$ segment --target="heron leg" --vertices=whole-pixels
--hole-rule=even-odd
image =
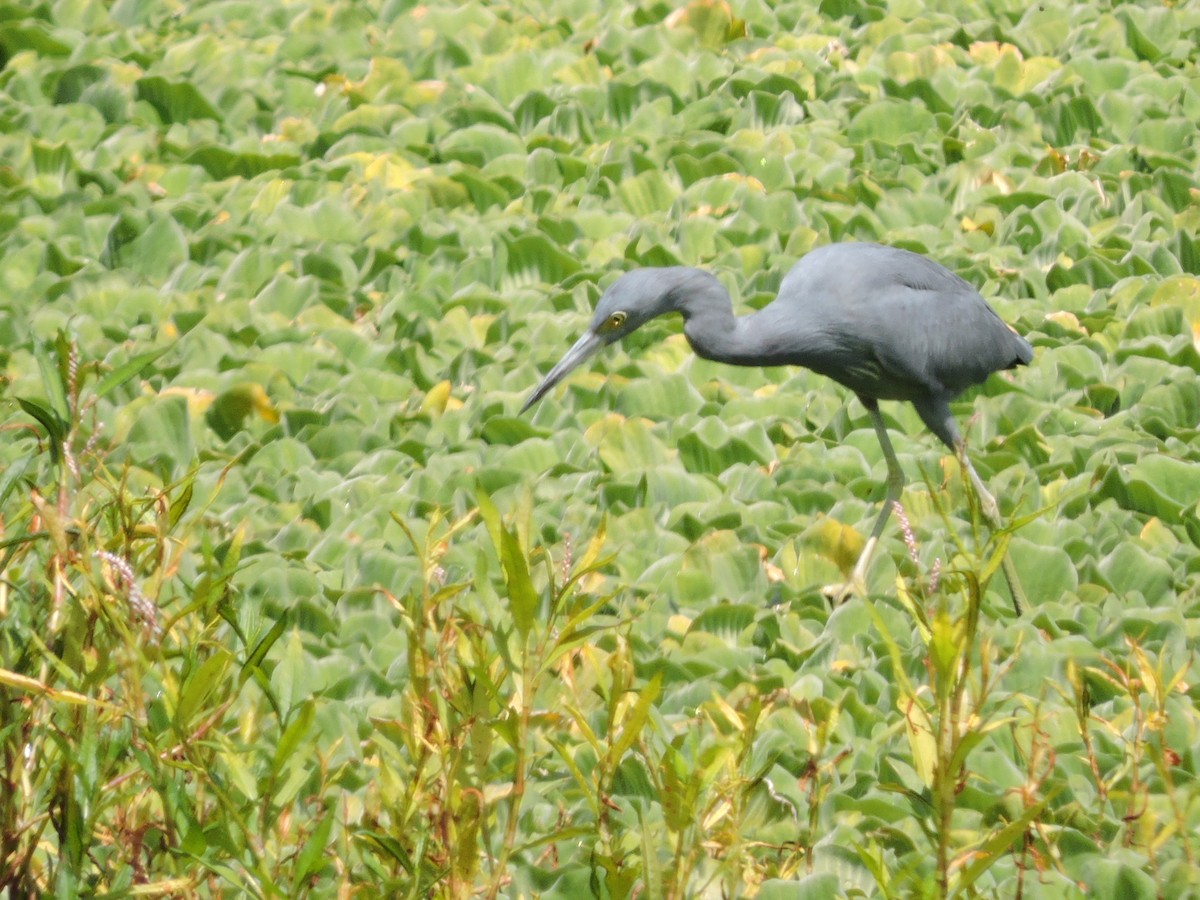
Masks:
[[[993,531],[1001,529],[1003,525],[996,500],[985,485],[968,458],[964,442],[958,430],[945,397],[933,397],[913,402],[924,423],[949,447],[956,452],[979,501],[982,514]],[[1013,563],[1007,552],[1002,561],[1002,570],[1009,587],[1014,607],[1019,616],[1027,602]]]
[[[993,531],[1001,529],[1003,525],[996,500],[987,488],[971,463],[967,455],[965,446],[960,440],[957,446],[959,457],[979,499],[981,512]],[[1001,564],[1001,568],[1009,587],[1015,612],[1019,617],[1028,603],[1011,557],[1006,551]]]
[[[962,463],[978,497],[982,514],[989,525],[994,530],[1002,527],[998,504],[972,465],[966,453],[965,445],[960,444],[958,449]]]
[[[887,490],[883,504],[874,526],[847,582],[843,584],[827,586],[823,592],[831,602],[842,603],[855,593],[866,596],[866,574],[874,552],[891,513],[893,506],[900,498],[904,483],[904,476],[897,459],[876,401],[860,397],[866,407],[882,447],[887,467]]]

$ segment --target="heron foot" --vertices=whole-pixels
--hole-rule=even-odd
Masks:
[[[985,493],[980,496],[980,509],[983,516],[990,526],[997,527],[1001,521],[998,505],[993,496],[989,493]]]
[[[820,590],[822,594],[830,605],[835,607],[844,603],[853,596],[866,597],[867,591],[865,583],[861,578],[851,578],[845,582],[827,585]]]

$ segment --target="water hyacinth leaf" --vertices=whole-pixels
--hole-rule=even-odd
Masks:
[[[301,161],[299,156],[284,153],[270,154],[233,151],[225,147],[204,146],[194,150],[187,155],[185,162],[201,166],[214,178],[219,180],[233,177],[250,178],[272,171],[289,168],[298,165]]]
[[[1080,859],[1082,864],[1079,881],[1087,886],[1089,892],[1092,896],[1106,900],[1151,900],[1158,895],[1153,877],[1124,860],[1100,858],[1092,855],[1090,859]]]
[[[856,144],[872,140],[893,144],[914,139],[935,126],[934,117],[928,110],[914,104],[895,101],[868,104],[849,123],[849,139]]]
[[[671,156],[671,164],[680,177],[684,187],[690,187],[699,182],[738,172],[739,166],[736,160],[723,153],[714,153],[699,159],[689,153],[681,153]]]
[[[621,411],[628,416],[645,416],[655,418],[675,418],[698,409],[703,404],[703,398],[682,374],[671,374],[661,378],[638,379],[623,387],[617,402]]]
[[[222,440],[229,440],[245,427],[247,419],[254,415],[268,422],[274,423],[279,421],[279,415],[263,387],[257,384],[239,384],[217,396],[209,407],[205,417],[208,423]]]
[[[136,82],[137,97],[151,105],[165,123],[182,123],[201,118],[218,120],[221,116],[193,84],[186,82],[172,82],[158,76],[145,76]]]
[[[0,47],[6,57],[10,57],[24,50],[28,50],[47,57],[67,56],[72,52],[72,46],[64,40],[64,36],[58,33],[45,22],[32,18],[22,20],[0,22]]]
[[[513,108],[513,118],[521,133],[527,133],[533,130],[556,111],[557,105],[549,96],[540,90],[534,89],[523,95]],[[535,155],[540,151],[535,151],[529,160],[533,164]],[[541,152],[548,153],[544,148]]]
[[[723,495],[721,488],[710,479],[699,477],[673,466],[660,466],[646,470],[646,493],[648,501],[654,504],[663,504],[672,509],[682,508],[685,504],[694,503],[708,504],[718,501]]]
[[[614,473],[640,472],[651,467],[667,464],[674,454],[655,435],[645,419],[627,419],[616,414],[609,414],[588,428],[583,435],[588,444],[596,448],[600,459],[608,470]]]
[[[717,635],[731,644],[736,644],[740,634],[754,623],[757,611],[753,606],[723,603],[704,610],[691,623],[690,630],[701,631]]]
[[[69,103],[80,102],[87,89],[93,85],[104,80],[107,74],[107,70],[99,66],[88,64],[82,64],[65,70],[59,75],[55,88],[55,101],[59,103]]]
[[[849,575],[857,561],[867,540],[852,526],[843,524],[831,518],[822,518],[810,531],[810,540],[822,555],[832,561],[844,575]]]
[[[1192,333],[1194,342],[1200,350],[1200,278],[1192,276],[1179,276],[1165,280],[1156,290],[1151,300],[1152,305],[1175,306],[1181,309]]]
[[[659,170],[649,170],[630,178],[623,180],[618,188],[618,197],[623,209],[638,218],[650,218],[659,213],[669,210],[678,193],[668,182],[665,176]]]
[[[667,27],[690,29],[703,47],[718,47],[728,42],[746,35],[746,23],[735,16],[729,3],[725,2],[709,2],[709,0],[694,0],[666,18]]]
[[[1169,602],[1174,598],[1174,575],[1168,563],[1151,555],[1141,548],[1132,544],[1123,544],[1099,562],[1099,570],[1108,580],[1119,597],[1126,597],[1135,593],[1141,595],[1149,605],[1156,606]]]
[[[492,417],[484,424],[481,434],[483,440],[490,444],[497,444],[507,446],[515,446],[525,441],[538,436],[538,432],[525,418],[511,417]]]
[[[66,144],[47,144],[36,140],[31,147],[31,156],[35,169],[39,174],[52,176],[61,181],[66,174],[77,168],[72,152]]]
[[[1078,588],[1078,576],[1076,566],[1070,555],[1058,547],[1038,545],[1022,539],[1018,536],[1009,544],[1009,552],[1019,573],[1022,585],[1031,603],[1035,605],[1044,602],[1067,600]]]
[[[1163,454],[1153,454],[1136,462],[1126,470],[1110,469],[1103,483],[1123,506],[1162,517],[1169,520],[1177,518],[1181,509],[1200,501],[1200,474],[1195,465]]]
[[[135,271],[151,279],[164,279],[178,266],[185,262],[189,256],[188,240],[179,224],[172,217],[163,217],[152,222],[147,229],[126,247],[124,255],[127,265]]]
[[[145,215],[126,209],[114,221],[108,232],[100,258],[100,262],[112,269],[122,268],[126,263],[126,246],[138,238],[146,229]]]
[[[1165,438],[1181,429],[1191,428],[1200,423],[1200,379],[1193,378],[1168,384],[1153,385],[1139,400],[1135,412],[1146,430]]]
[[[1140,58],[1155,62],[1171,49],[1180,36],[1180,30],[1177,17],[1167,14],[1168,10],[1124,8],[1120,11],[1119,19],[1124,22],[1129,45]]]
[[[750,463],[765,464],[774,457],[772,448],[764,433],[759,429],[744,430],[741,436],[734,436],[725,424],[714,417],[707,417],[677,441],[681,460],[689,471],[719,474],[737,463]]]
[[[449,134],[439,144],[441,150],[447,157],[459,160],[481,168],[486,163],[506,155],[521,156],[525,154],[526,148],[524,142],[510,130],[491,124],[473,124]]]
[[[542,235],[530,234],[515,238],[504,237],[501,241],[505,269],[501,273],[501,282],[508,291],[524,285],[541,283],[558,284],[580,271],[581,266],[578,260],[565,252],[552,241]]]
[[[464,186],[476,208],[482,211],[494,206],[502,206],[508,203],[512,195],[494,179],[490,179],[479,176],[476,172],[465,169],[452,176],[455,181]]]
[[[248,247],[237,254],[222,271],[217,285],[220,292],[238,297],[256,296],[275,275],[281,260],[268,249],[259,247]]]

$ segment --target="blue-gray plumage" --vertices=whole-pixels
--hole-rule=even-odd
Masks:
[[[994,528],[999,526],[998,508],[967,458],[948,403],[965,389],[982,382],[993,372],[1030,363],[1033,348],[1003,322],[972,286],[939,264],[911,251],[869,243],[843,243],[817,248],[798,261],[783,280],[777,297],[763,309],[736,318],[729,294],[711,273],[688,267],[650,268],[631,271],[618,278],[601,297],[590,327],[530,395],[522,410],[527,409],[601,347],[616,341],[657,316],[676,311],[684,317],[684,333],[695,352],[707,359],[745,366],[800,365],[827,376],[851,389],[866,407],[883,448],[888,470],[888,491],[883,509],[848,583],[833,590],[840,597],[864,589],[866,567],[894,503],[899,498],[904,480],[877,407],[880,400],[911,401],[925,424],[961,458],[981,500],[982,510]],[[1005,569],[1018,613],[1022,592],[1007,560]]]

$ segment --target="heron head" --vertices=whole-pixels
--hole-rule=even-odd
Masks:
[[[604,293],[599,300],[590,327],[567,352],[532,392],[521,409],[522,413],[539,401],[546,393],[603,347],[616,341],[632,332],[649,320],[672,309],[669,296],[674,283],[663,275],[669,270],[649,268],[635,270],[621,275]]]

